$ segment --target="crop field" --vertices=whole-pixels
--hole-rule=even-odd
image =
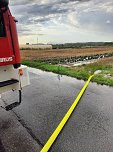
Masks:
[[[32,67],[40,69],[46,71],[57,73],[60,75],[65,75],[77,78],[78,79],[87,80],[89,76],[98,70],[102,72],[101,73],[96,75],[92,80],[92,81],[102,85],[106,85],[113,86],[113,47],[108,47],[110,48],[96,48],[78,49],[72,49],[46,50],[22,50],[21,52],[22,60],[22,64]],[[83,61],[88,59],[92,60],[96,58],[94,57],[97,57],[96,62],[88,64],[89,65],[83,64],[80,66],[73,66],[71,63],[71,66],[65,67],[63,63],[61,62],[64,57],[66,59],[70,58],[70,62],[73,58],[75,58],[77,63],[79,58],[82,62]],[[56,58],[60,58],[60,65],[56,63]],[[55,63],[53,62],[48,62],[48,60],[50,61],[52,58],[52,61],[55,61]],[[103,57],[101,58],[97,58],[101,56]]]
[[[83,56],[87,56],[99,54],[112,53],[113,53],[113,47],[107,47],[109,48],[102,47],[104,48],[92,48],[76,49],[61,49],[45,50],[21,50],[21,57],[22,61],[25,60],[35,60],[42,59],[55,58],[68,57]]]

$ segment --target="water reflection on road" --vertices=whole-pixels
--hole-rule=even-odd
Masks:
[[[32,131],[32,133],[43,146],[47,140],[59,123],[71,105],[81,89],[85,83],[84,81],[69,77],[65,76],[60,77],[60,82],[57,74],[50,73],[39,70],[33,68],[29,68],[30,77],[31,81],[31,85],[27,87],[23,90],[23,102],[20,107],[14,109],[14,111],[27,127],[28,130]],[[92,82],[87,89],[80,102],[73,114],[55,143],[50,151],[53,152],[96,152],[94,151],[101,152],[113,152],[113,88],[105,86],[98,85]],[[13,97],[9,94],[4,96],[4,99],[7,99],[7,103],[11,101]]]

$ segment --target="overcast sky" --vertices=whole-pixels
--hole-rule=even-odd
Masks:
[[[10,5],[11,10],[13,15],[19,20],[18,24],[17,29],[18,27],[19,38],[20,44],[26,43],[27,42],[32,43],[36,43],[37,41],[37,36],[39,40],[39,42],[48,43],[65,43],[76,42],[97,41],[113,41],[113,0],[18,0],[20,1],[15,0],[11,0]]]

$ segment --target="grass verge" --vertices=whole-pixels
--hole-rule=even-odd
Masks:
[[[101,63],[95,63],[87,65],[85,65],[77,67],[66,67],[55,65],[48,64],[44,62],[34,61],[22,61],[22,64],[27,65],[27,66],[37,68],[42,70],[51,72],[63,75],[65,75],[77,78],[78,79],[87,80],[91,74],[92,75],[96,70],[100,70],[102,71],[101,74],[95,75],[95,76],[92,80],[92,81],[97,83],[98,84],[104,85],[113,86],[113,67],[110,65],[105,64]]]

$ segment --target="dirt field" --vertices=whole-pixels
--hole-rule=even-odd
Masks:
[[[44,59],[58,57],[66,57],[81,56],[91,55],[100,54],[109,53],[113,53],[113,47],[108,47],[110,48],[93,48],[77,49],[63,49],[47,50],[21,50],[21,59],[24,60],[29,60]]]

